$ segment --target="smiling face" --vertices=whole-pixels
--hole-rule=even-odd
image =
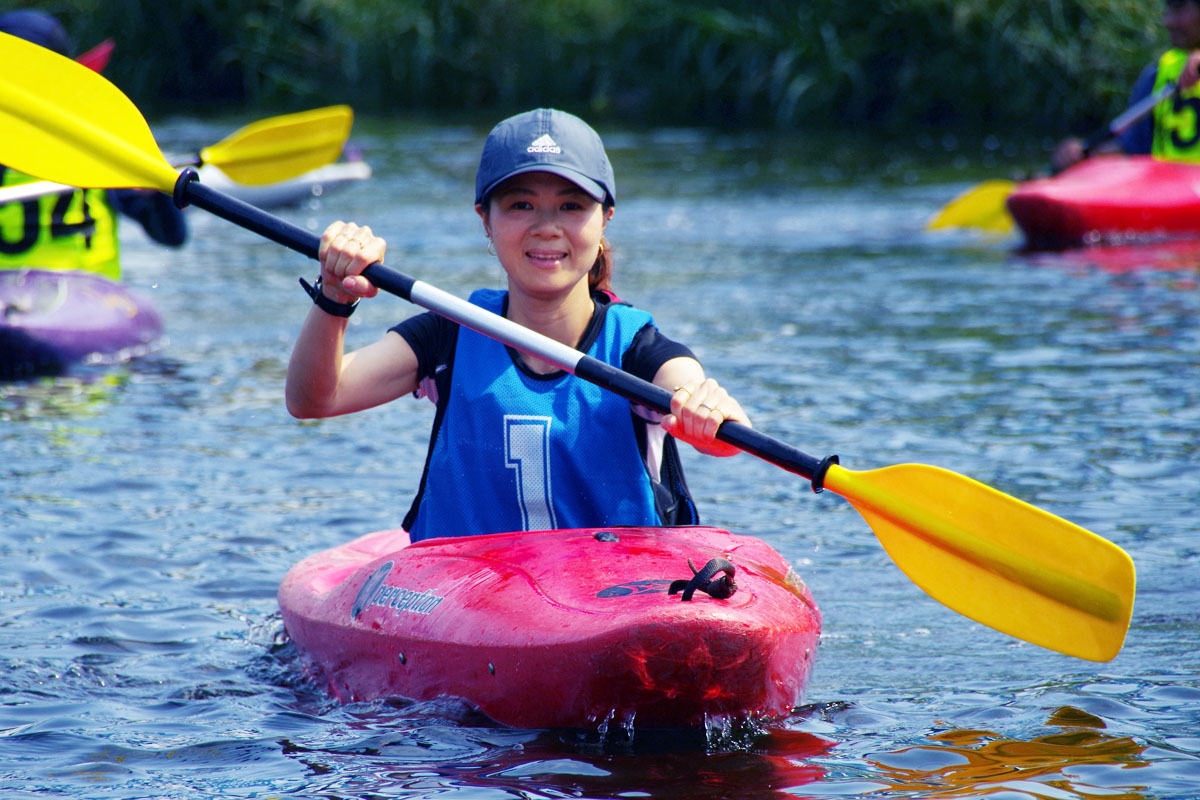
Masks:
[[[533,298],[548,300],[564,297],[574,291],[587,291],[587,275],[597,259],[602,235],[611,211],[570,181],[547,172],[531,172],[514,176],[498,186],[477,210],[484,222],[485,231],[494,243],[497,256],[508,275],[510,291],[523,293]]]
[[[1175,48],[1192,49],[1200,47],[1200,3],[1195,0],[1168,0],[1164,12],[1164,23],[1169,35],[1171,46]]]

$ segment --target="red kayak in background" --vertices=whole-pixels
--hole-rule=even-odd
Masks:
[[[1134,239],[1200,237],[1200,164],[1166,161],[1147,156],[1096,156],[1083,161],[1055,176],[1021,183],[1007,198],[1007,207],[1032,249],[1060,249],[1089,244],[1124,242]]]
[[[520,728],[593,728],[606,723],[649,728],[700,726],[720,720],[766,719],[788,715],[801,701],[818,645],[821,617],[808,589],[783,557],[761,540],[714,528],[652,528],[647,527],[541,531],[433,539],[410,545],[405,531],[379,531],[304,559],[287,573],[278,594],[286,631],[305,664],[343,702],[397,695],[421,701],[445,696],[463,698],[499,724]]]

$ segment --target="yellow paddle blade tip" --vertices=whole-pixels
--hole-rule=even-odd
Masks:
[[[1006,207],[1006,200],[1016,186],[1014,181],[994,179],[978,184],[958,195],[945,206],[926,225],[927,229],[972,228],[994,233],[1010,233],[1014,228],[1014,221]]]
[[[23,173],[59,183],[90,188],[149,188],[172,191],[177,172],[165,160],[140,112],[118,88],[99,74],[62,55],[8,34],[0,34],[0,62],[6,64],[0,75],[0,162]]]
[[[218,168],[233,180],[246,185],[268,184],[290,179],[333,162],[341,155],[353,123],[353,110],[345,104],[326,107],[272,117],[246,125],[220,142],[200,150],[201,162]]]
[[[858,473],[833,465],[825,477],[825,487],[847,499],[866,520],[898,567],[930,596],[959,613],[1009,635],[1063,654],[1094,661],[1109,661],[1121,650],[1131,618],[1136,582],[1133,560],[1118,546],[1077,525],[970,478],[930,465],[904,464]]]

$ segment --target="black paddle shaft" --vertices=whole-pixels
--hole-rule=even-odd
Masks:
[[[533,331],[377,262],[361,273],[376,287],[434,312],[448,319],[541,359],[620,396],[664,414],[670,412],[671,392]],[[181,172],[174,191],[175,204],[181,208],[192,204],[315,260],[319,256],[320,237],[253,206],[200,183],[194,169]],[[716,434],[720,440],[810,480],[815,491],[821,491],[824,475],[830,465],[837,462],[836,455],[818,459],[740,423],[726,420]]]

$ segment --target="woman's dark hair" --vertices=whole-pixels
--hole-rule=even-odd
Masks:
[[[604,291],[611,290],[611,281],[614,263],[613,250],[606,237],[602,235],[600,243],[600,251],[588,275],[589,287],[592,291]],[[604,204],[603,213],[606,219],[612,204]]]

